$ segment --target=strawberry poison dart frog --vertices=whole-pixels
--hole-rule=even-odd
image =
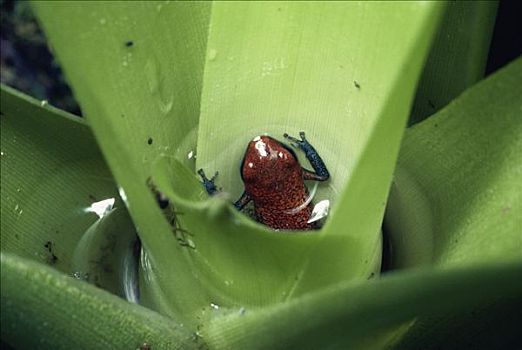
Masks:
[[[293,150],[288,146],[269,136],[256,136],[248,145],[241,166],[241,175],[244,185],[244,192],[234,205],[238,210],[243,209],[248,202],[253,201],[255,214],[258,221],[274,229],[293,230],[308,230],[317,228],[317,222],[310,222],[313,206],[309,198],[308,190],[303,180],[327,181],[330,175],[323,161],[314,148],[306,139],[304,132],[300,132],[300,140],[285,133],[284,137],[291,142],[293,146],[302,150],[313,168],[314,172],[301,167]],[[219,191],[214,183],[217,173],[209,180],[201,168],[198,173],[207,192],[212,195]]]

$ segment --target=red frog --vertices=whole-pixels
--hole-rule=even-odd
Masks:
[[[245,188],[244,192],[234,205],[238,210],[243,209],[248,202],[253,201],[255,213],[258,221],[274,229],[293,230],[308,230],[316,228],[317,222],[310,222],[313,206],[309,198],[308,190],[303,180],[325,181],[329,179],[329,173],[323,161],[311,144],[306,140],[304,132],[300,132],[300,140],[285,134],[284,135],[294,146],[302,150],[312,166],[315,172],[302,168],[293,150],[286,145],[268,136],[256,136],[248,145],[241,166],[241,175]],[[218,172],[209,180],[201,168],[197,172],[201,177],[206,191],[211,195],[215,194],[218,190],[214,182]]]

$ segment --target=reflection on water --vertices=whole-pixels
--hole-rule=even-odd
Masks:
[[[311,192],[309,194],[305,201],[302,204],[295,208],[289,210],[284,213],[292,214],[295,214],[299,212],[305,208],[310,204],[316,193],[318,185],[317,182],[315,182]]]
[[[106,214],[112,210],[115,202],[115,198],[109,198],[107,199],[92,203],[90,206],[84,209],[85,212],[91,212],[97,214],[99,218],[103,218]]]
[[[307,222],[308,223],[316,222],[317,221],[327,216],[329,211],[330,204],[329,200],[325,199],[317,203],[314,207],[310,218]]]

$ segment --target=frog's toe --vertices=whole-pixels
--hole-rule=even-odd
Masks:
[[[196,172],[199,174],[203,181],[204,181],[208,180],[203,169],[200,169]]]
[[[283,134],[284,138],[288,139],[288,140],[293,142],[297,144],[295,145],[293,146],[298,146],[296,145],[301,141],[296,138],[291,136],[287,133],[285,133]]]

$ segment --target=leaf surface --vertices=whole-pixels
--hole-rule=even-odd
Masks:
[[[9,252],[44,263],[50,264],[67,273],[71,272],[71,259],[74,248],[85,231],[98,219],[97,214],[88,211],[93,202],[108,198],[118,198],[116,186],[87,125],[83,120],[49,106],[42,107],[39,102],[8,87],[2,86],[1,93],[2,116],[1,159],[1,196],[2,200],[1,237],[2,251]]]
[[[69,349],[73,348],[84,349],[109,348],[116,349],[136,349],[146,344],[155,349],[200,349],[202,345],[201,340],[181,325],[175,323],[171,320],[143,307],[129,303],[115,296],[81,281],[77,281],[43,265],[8,253],[1,253],[2,274],[1,279],[1,302],[2,340],[18,349]]]
[[[522,263],[500,264],[496,266],[477,266],[472,268],[444,270],[425,269],[391,274],[366,284],[345,283],[284,303],[261,309],[242,309],[237,312],[218,317],[201,333],[214,348],[283,349],[321,348],[334,349],[361,348],[370,349],[390,348],[395,342],[393,335],[400,336],[416,318],[439,315],[449,313],[466,312],[490,303],[497,303],[505,308],[517,301],[522,291],[522,284],[517,276],[522,272]],[[438,343],[430,338],[422,337],[416,347],[429,347],[431,343]]]
[[[451,266],[522,259],[521,211],[522,207],[522,183],[519,178],[522,173],[522,139],[521,98],[522,60],[519,59],[467,91],[436,115],[408,130],[403,143],[388,206],[386,225],[390,233],[394,254],[392,258],[394,268],[401,268],[425,265]]]
[[[414,103],[410,117],[409,123],[414,124],[432,115],[444,107],[466,89],[481,80],[484,76],[492,34],[495,22],[498,3],[494,1],[477,1],[473,2],[448,2],[440,25],[432,46],[417,89]]]

